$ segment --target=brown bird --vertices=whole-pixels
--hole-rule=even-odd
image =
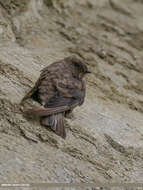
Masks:
[[[27,110],[25,113],[30,115],[39,116],[41,125],[50,126],[55,133],[63,138],[66,138],[66,134],[64,126],[64,115],[65,117],[77,106],[82,105],[84,101],[86,88],[85,83],[82,79],[86,73],[90,73],[85,63],[79,59],[74,57],[68,57],[64,59],[54,63],[48,66],[42,70],[41,74],[34,87],[30,91],[23,99],[22,102],[27,98],[31,98],[38,102],[42,105],[40,108]]]

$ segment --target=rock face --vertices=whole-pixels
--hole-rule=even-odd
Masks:
[[[16,1],[5,0],[5,1],[0,0],[0,156],[0,181],[20,183],[37,182],[96,182],[143,182],[143,130],[142,126],[143,120],[143,66],[142,61],[143,57],[142,53],[143,43],[143,24],[142,20],[143,12],[143,6],[142,1],[128,0],[123,1],[113,0],[103,0],[99,1],[85,0],[81,0],[76,3],[72,0],[66,1],[52,1],[32,0],[30,1],[22,0],[20,4]],[[35,101],[29,100],[21,107],[20,102],[23,97],[30,89],[34,84],[38,77],[42,68],[51,63],[72,54],[74,54],[82,58],[87,62],[92,74],[86,78],[87,84],[87,93],[86,100],[83,106],[78,108],[74,112],[75,118],[71,120],[66,120],[67,139],[63,140],[47,129],[41,126],[37,120],[28,120],[21,114],[21,109],[36,105]]]

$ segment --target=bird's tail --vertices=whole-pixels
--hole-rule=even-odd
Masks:
[[[59,136],[60,136],[65,139],[66,137],[66,133],[64,125],[64,117],[63,113],[59,113],[57,114],[44,117],[41,117],[40,123],[42,124],[40,125],[49,126],[50,126],[53,131]]]

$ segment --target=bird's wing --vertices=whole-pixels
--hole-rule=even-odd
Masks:
[[[33,95],[34,94],[35,94],[39,85],[41,79],[38,79],[37,82],[36,82],[34,87],[25,95],[21,101],[21,103],[27,99],[32,97]]]
[[[56,86],[56,87],[58,91],[61,96],[62,97],[66,98],[70,98],[75,99],[79,101],[79,105],[82,105],[84,101],[86,89],[84,81],[76,80],[74,78],[73,82],[72,80],[63,81],[65,80],[61,81],[58,81],[57,85]]]
[[[84,101],[85,93],[85,85],[82,81],[81,89],[79,88],[69,88],[66,86],[62,85],[61,84],[59,89],[61,93],[62,92],[61,95],[54,97],[53,97],[48,101],[46,102],[44,107],[37,108],[33,109],[28,109],[30,110],[25,111],[26,115],[44,116],[46,116],[63,112],[70,110],[76,107],[77,106],[81,105]],[[61,89],[62,87],[62,90]]]
[[[63,75],[59,80],[55,80],[54,83],[55,87],[60,95],[67,98],[69,97],[70,98],[74,98],[78,99],[82,98],[84,93],[85,93],[85,86],[84,81],[74,78],[70,73],[65,73],[67,74],[63,74]]]
[[[61,113],[64,105],[65,107],[66,105],[65,111],[66,111],[75,107],[82,104],[84,102],[85,94],[85,85],[84,81],[76,81],[76,83],[73,82],[71,78],[70,81],[66,80],[60,81],[61,80],[55,82],[57,92],[56,95],[47,100],[44,106],[46,108],[51,109],[51,113],[52,112],[55,110],[60,110],[61,107]]]
[[[63,112],[67,111],[74,108],[79,105],[79,101],[77,100],[76,100],[72,102],[72,105],[68,105],[58,106],[56,108],[56,106],[48,108],[48,107],[46,108],[42,106],[39,108],[35,108],[29,109],[25,111],[24,110],[24,114],[26,114],[26,115],[31,117],[32,116],[36,116],[40,117],[43,116],[47,116]]]
[[[51,97],[53,96],[53,91],[52,87],[53,85],[51,81],[52,78],[55,72],[56,73],[58,73],[58,66],[59,66],[58,62],[53,64],[52,64],[46,67],[42,70],[41,71],[40,77],[39,78],[32,89],[25,95],[21,102],[22,102],[27,99],[32,97],[32,98],[40,103],[45,101],[47,98],[47,96]],[[52,94],[50,94],[51,92]],[[57,69],[57,72],[56,71]]]

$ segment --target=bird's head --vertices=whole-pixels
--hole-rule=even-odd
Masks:
[[[82,78],[86,75],[85,74],[91,73],[88,69],[88,68],[85,62],[81,60],[80,59],[73,56],[69,57],[65,59],[72,64],[77,72],[78,76],[81,78]]]

